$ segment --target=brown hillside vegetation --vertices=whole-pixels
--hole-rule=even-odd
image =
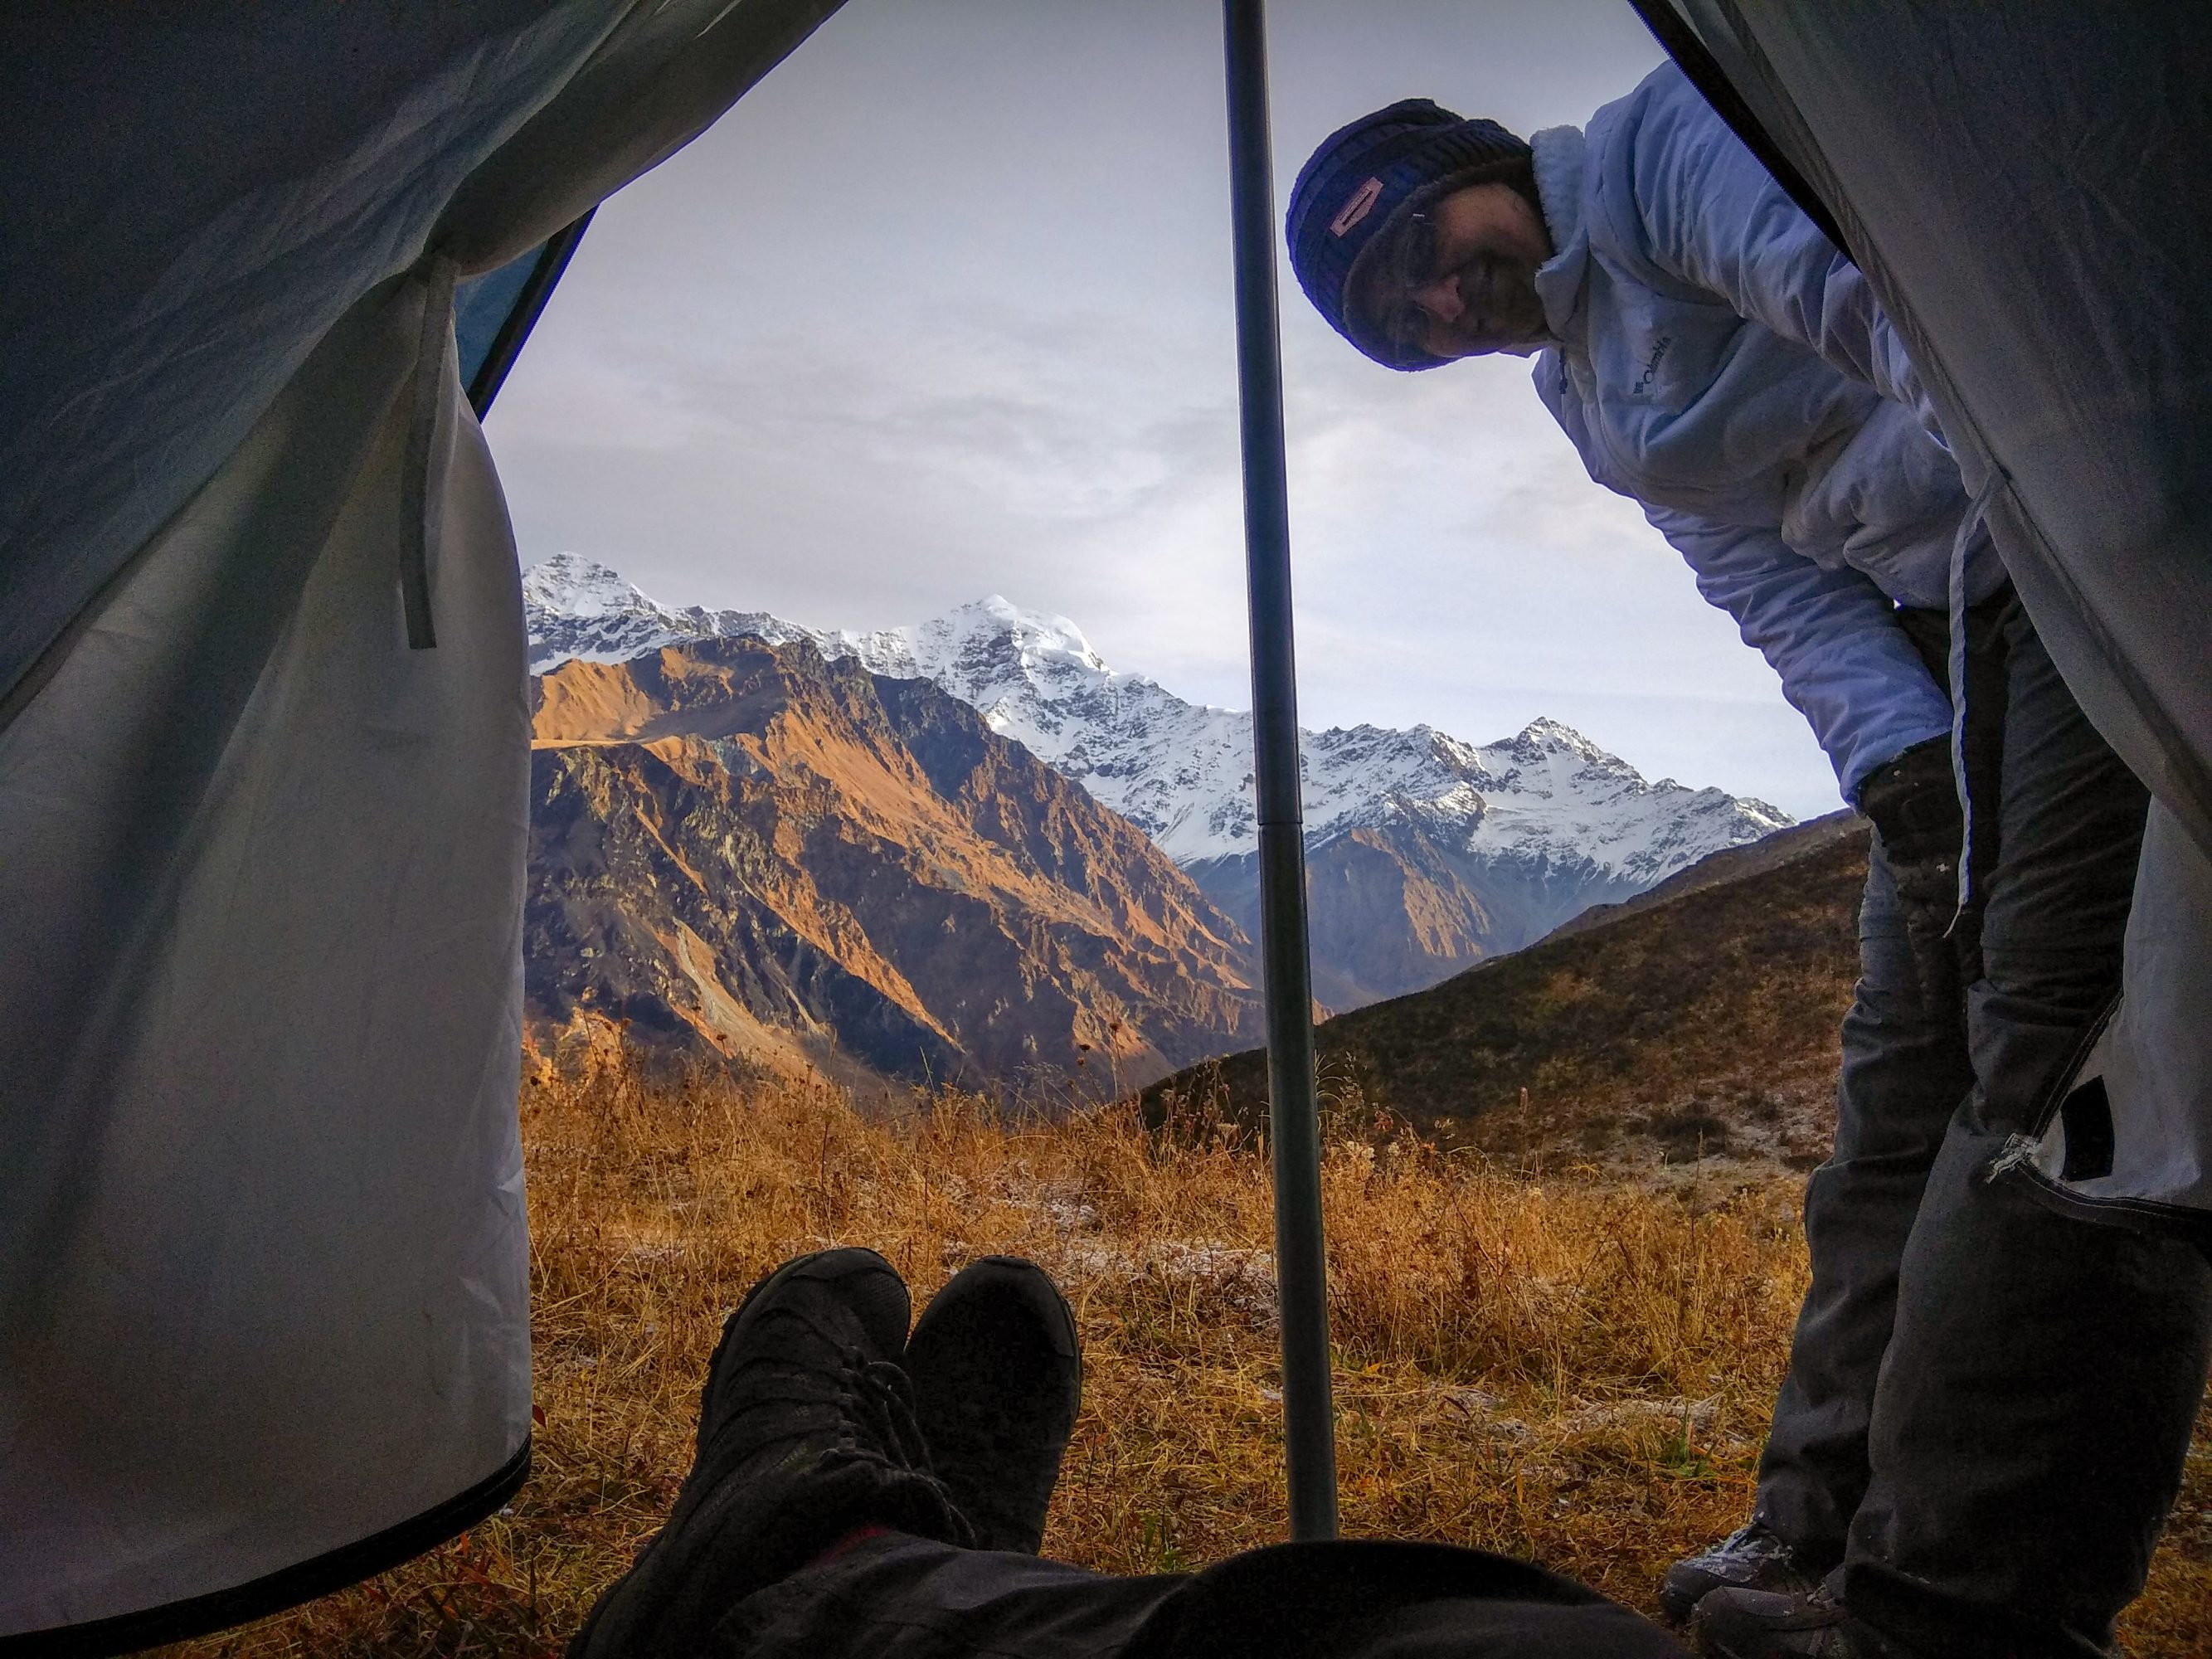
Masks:
[[[1828,819],[1712,856],[1645,896],[1429,989],[1327,1020],[1317,1035],[1324,1093],[1382,1108],[1447,1140],[1502,1154],[1627,1168],[1717,1157],[1769,1168],[1805,1169],[1823,1156],[1832,1131],[1838,1029],[1856,975],[1856,915],[1867,865],[1864,825]],[[1252,1123],[1265,1119],[1267,1080],[1264,1050],[1207,1062],[1157,1085],[1144,1097],[1155,1121],[1196,1109]]]
[[[617,664],[568,661],[536,682],[532,818],[525,945],[527,1012],[538,1028],[565,1026],[580,1008],[631,1020],[633,1040],[680,1054],[728,1055],[769,1073],[1006,1084],[1048,1077],[1094,1100],[1252,1038],[1257,1026],[1244,938],[1140,832],[929,683],[875,678],[850,660],[826,664],[811,642],[712,640]]]
[[[533,1475],[508,1512],[416,1563],[252,1628],[172,1650],[177,1658],[495,1655],[549,1659],[668,1508],[688,1458],[702,1370],[722,1316],[775,1261],[836,1241],[878,1247],[909,1277],[919,1304],[958,1266],[981,1252],[1018,1251],[1048,1263],[1074,1303],[1086,1350],[1086,1401],[1051,1517],[1048,1553],[1110,1571],[1192,1568],[1284,1535],[1267,1161],[1228,1134],[1152,1137],[1125,1109],[1056,1122],[1004,1121],[975,1099],[940,1094],[888,1121],[821,1085],[647,1086],[617,1058],[526,1087],[522,1114],[530,1187],[538,1427]],[[1686,1182],[1673,1189],[1518,1177],[1475,1153],[1443,1153],[1410,1136],[1339,1121],[1331,1127],[1325,1172],[1345,1523],[1351,1535],[1425,1537],[1530,1555],[1644,1607],[1666,1561],[1739,1522],[1806,1270],[1793,1181]],[[2201,1656],[2212,1622],[2212,1440],[2199,1436],[2178,1516],[2124,1632],[2136,1659]]]

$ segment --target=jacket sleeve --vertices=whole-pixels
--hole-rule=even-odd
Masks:
[[[1720,525],[1670,509],[1646,507],[1647,515],[1688,562],[1704,598],[1735,617],[1745,642],[1759,649],[1780,676],[1786,699],[1805,716],[1834,768],[1846,800],[1873,770],[1917,743],[1950,732],[1950,706],[1899,625],[1893,603],[1865,576],[1848,568],[1828,569],[1790,550],[1774,530]]]
[[[1669,64],[1646,82],[1650,94],[1634,137],[1632,187],[1649,257],[1662,269],[1723,299],[1740,315],[1808,347],[1839,371],[1913,410],[1933,434],[1941,432],[1917,372],[1862,272],[1803,213],[1680,72]]]

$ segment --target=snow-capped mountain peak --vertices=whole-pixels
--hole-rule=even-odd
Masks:
[[[800,633],[768,615],[690,607],[678,611],[659,605],[611,568],[579,555],[564,551],[525,571],[522,580],[532,673],[542,673],[565,660],[624,661],[670,646],[702,639],[734,635],[765,635],[780,641]]]
[[[526,603],[533,611],[581,619],[604,618],[635,611],[659,610],[614,569],[573,553],[562,552],[526,570],[521,578]]]
[[[956,659],[997,668],[1016,667],[1027,675],[1066,672],[1107,673],[1107,665],[1073,622],[1066,617],[1024,611],[998,594],[958,608],[936,621],[923,624],[914,632],[933,653],[949,664]]]

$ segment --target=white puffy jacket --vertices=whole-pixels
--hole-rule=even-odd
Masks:
[[[1747,641],[1763,651],[1829,757],[1847,799],[1869,771],[1914,744],[1949,732],[1951,708],[1896,621],[1895,606],[1946,607],[1953,556],[1969,506],[1954,463],[1921,422],[1917,380],[1865,285],[1675,69],[1669,64],[1594,116],[1586,132],[1557,128],[1534,136],[1538,190],[1556,252],[1535,276],[1556,344],[1537,358],[1536,388],[1598,482],[1635,499],[1691,565],[1704,596],[1734,616]],[[1975,599],[2002,576],[1978,527],[1969,532],[1966,569]]]

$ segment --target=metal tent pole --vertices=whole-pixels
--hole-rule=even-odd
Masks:
[[[1286,1449],[1291,1536],[1297,1540],[1334,1538],[1338,1515],[1303,831],[1274,250],[1274,222],[1262,0],[1224,0],[1225,39],[1260,870]]]

